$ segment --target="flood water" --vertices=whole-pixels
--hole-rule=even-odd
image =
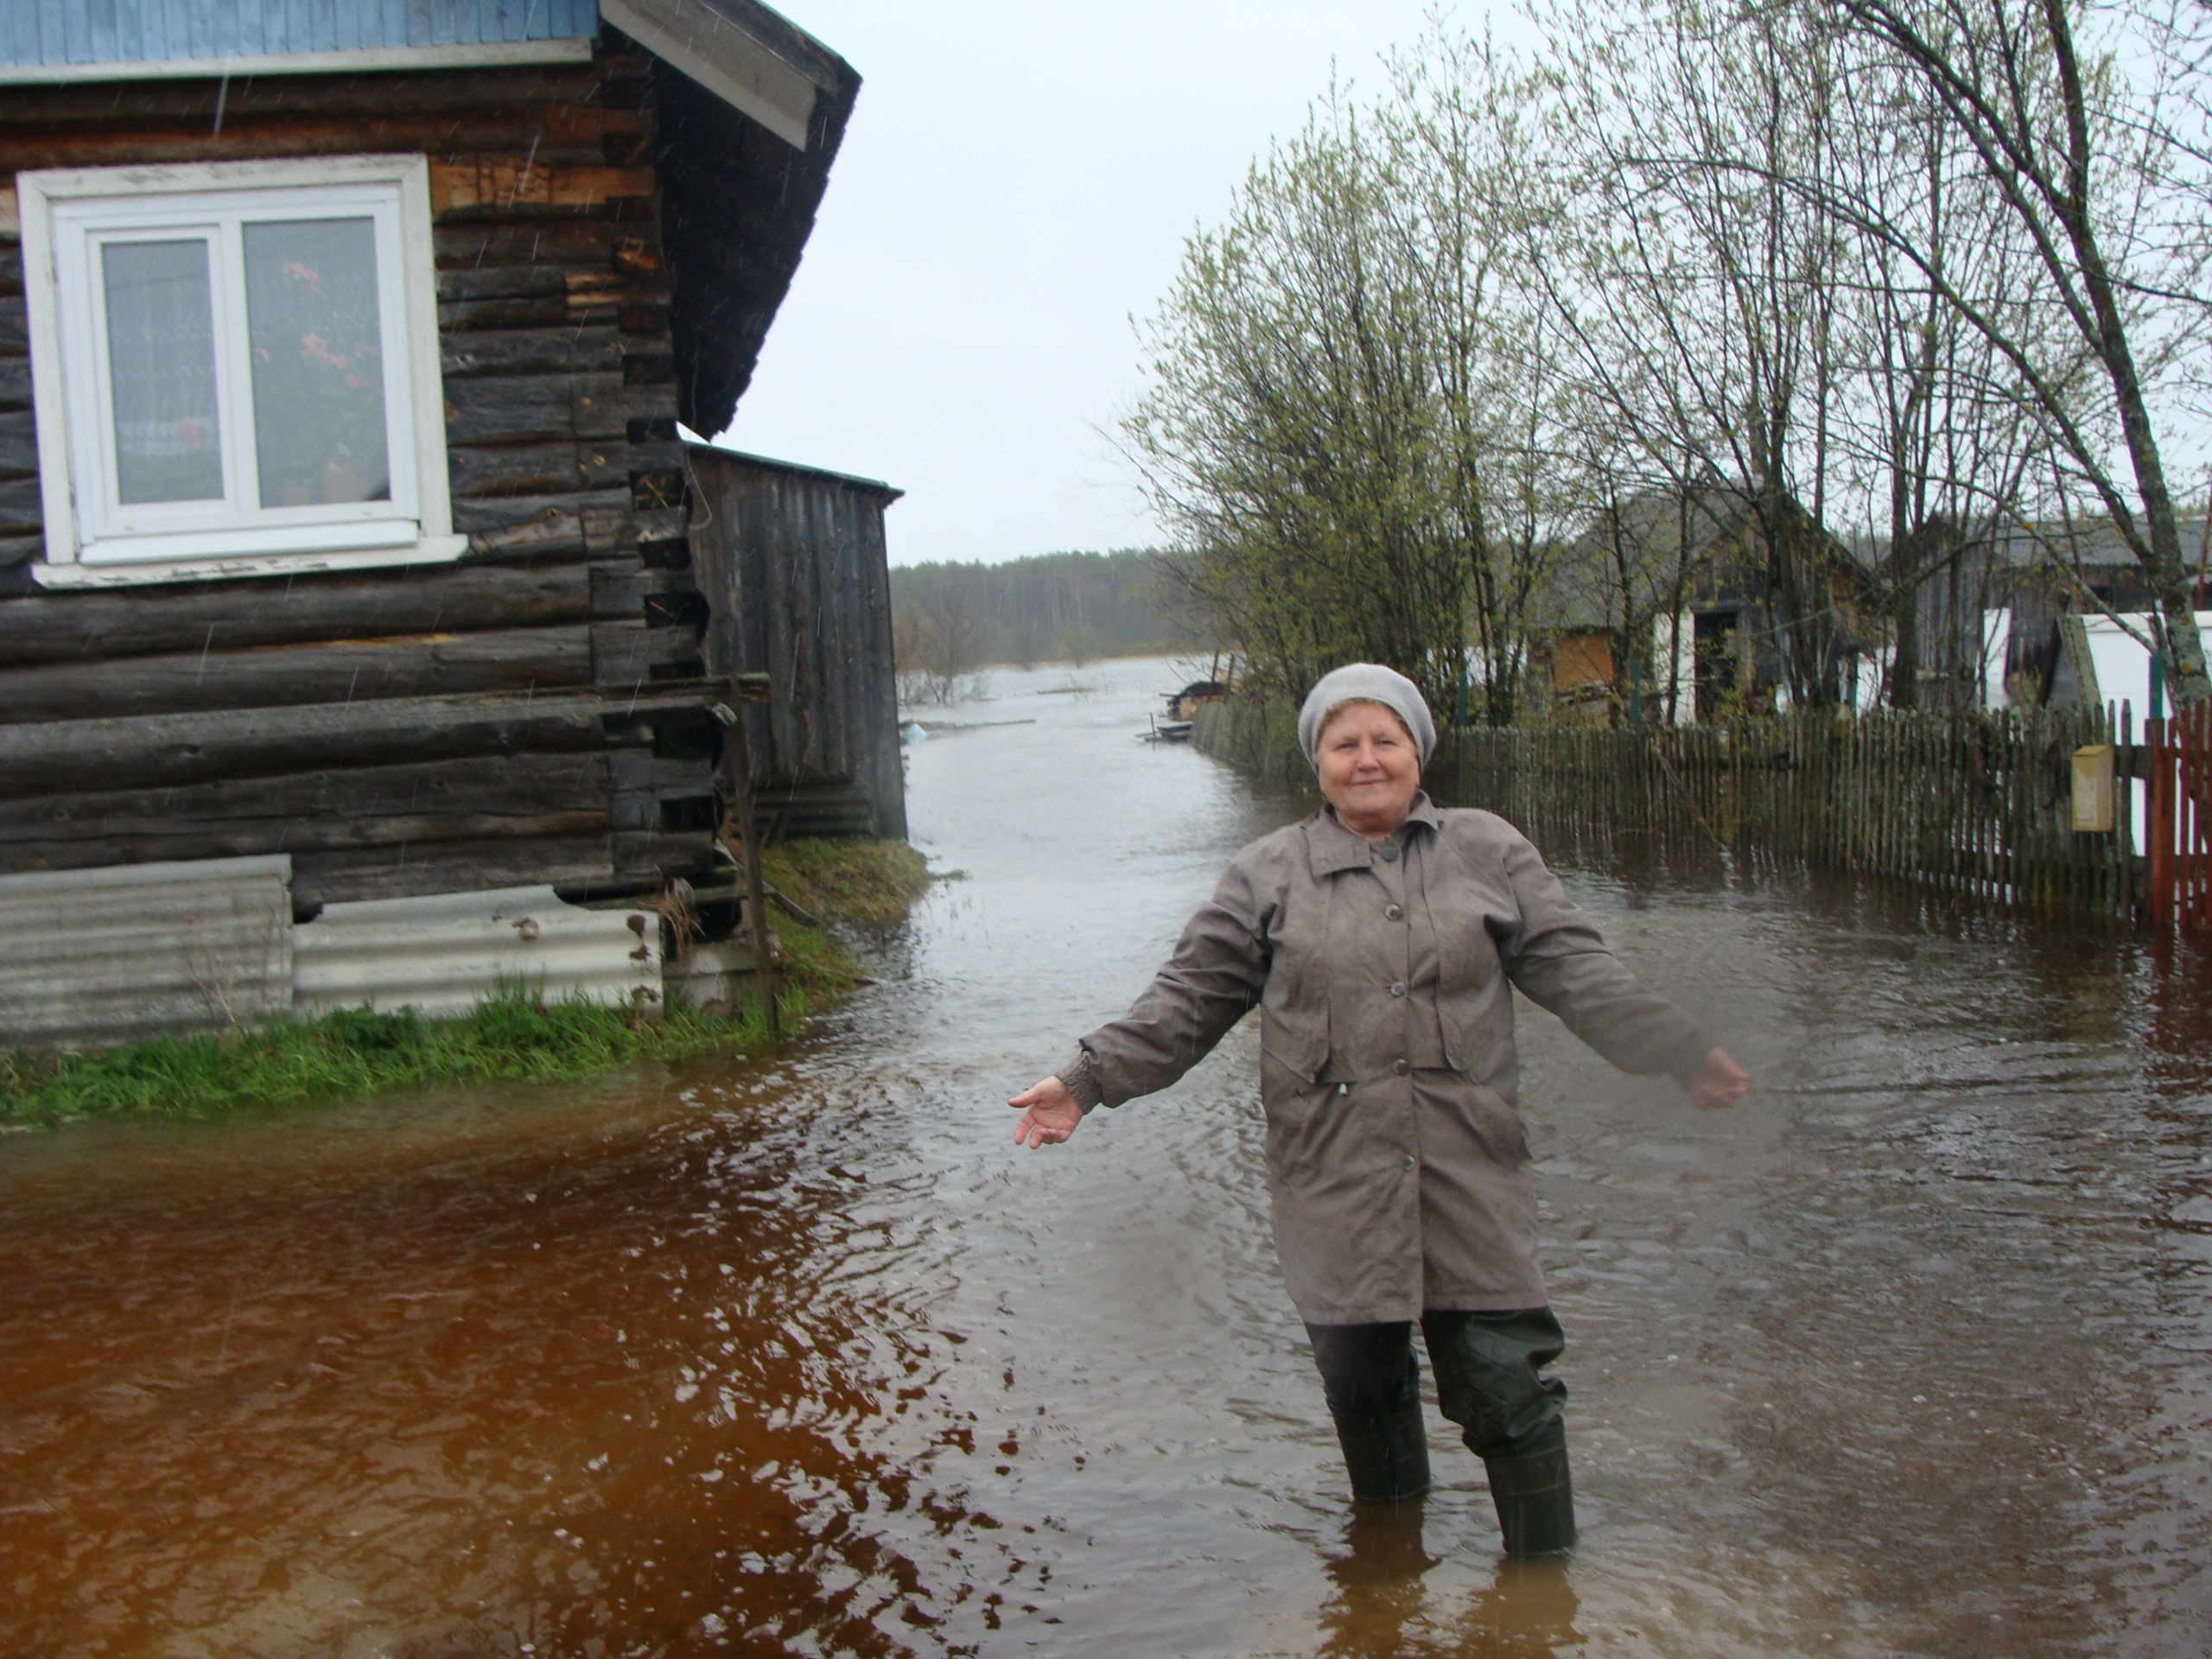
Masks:
[[[172,1128],[91,1127],[0,1137],[0,1652],[11,1656],[939,1655],[2198,1655],[2212,1645],[2212,978],[2111,932],[2028,922],[1894,885],[1613,864],[1567,874],[1644,976],[1707,1016],[1758,1079],[1742,1109],[1695,1115],[1669,1085],[1618,1077],[1524,1006],[1525,1108],[1537,1157],[1585,1541],[1568,1567],[1503,1568],[1480,1467],[1430,1409],[1439,1489],[1410,1518],[1353,1515],[1302,1333],[1272,1262],[1248,1028],[1169,1094],[1092,1118],[1067,1147],[1017,1153],[1003,1103],[1135,994],[1235,848],[1304,807],[1259,798],[1204,756],[1135,742],[1168,664],[1002,673],[909,757],[913,836],[948,880],[882,951],[886,980],[781,1057],[552,1088],[488,1090]]]

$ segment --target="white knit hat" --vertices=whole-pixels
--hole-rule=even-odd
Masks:
[[[1431,713],[1419,689],[1410,680],[1385,665],[1354,663],[1325,675],[1307,695],[1298,719],[1297,734],[1301,749],[1310,764],[1313,762],[1321,726],[1329,711],[1347,702],[1365,701],[1381,704],[1398,715],[1415,742],[1421,763],[1425,766],[1434,747],[1435,729]]]

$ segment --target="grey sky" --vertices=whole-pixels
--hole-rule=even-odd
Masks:
[[[1372,85],[1379,52],[1421,34],[1424,0],[1118,0],[1114,4],[975,0],[772,0],[784,14],[849,58],[865,81],[808,251],[725,442],[762,454],[887,480],[910,493],[889,517],[892,561],[1005,558],[1051,550],[1141,544],[1154,538],[1100,433],[1135,395],[1136,353],[1128,316],[1148,313],[1173,276],[1184,237],[1196,222],[1217,220],[1252,157],[1297,126],[1337,60],[1340,74]]]

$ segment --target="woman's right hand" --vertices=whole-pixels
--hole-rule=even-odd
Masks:
[[[1008,1107],[1023,1112],[1013,1133],[1016,1144],[1026,1144],[1033,1149],[1067,1141],[1082,1122],[1084,1112],[1058,1075],[1046,1077],[1027,1090],[1008,1100]]]

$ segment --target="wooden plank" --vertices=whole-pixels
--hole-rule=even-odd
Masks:
[[[617,741],[650,741],[653,719],[696,715],[722,687],[673,684],[644,687],[575,688],[550,693],[477,693],[188,713],[0,724],[0,794],[16,796],[122,786],[169,786],[334,766],[541,752],[599,752]]]
[[[588,625],[439,634],[138,658],[124,669],[100,661],[35,664],[0,671],[0,723],[5,723],[486,691],[572,687],[592,681],[592,637]]]
[[[0,666],[297,644],[313,641],[553,625],[588,620],[594,614],[591,569],[580,563],[528,568],[466,565],[355,576],[323,575],[207,585],[181,584],[124,592],[44,593],[0,601]]]

